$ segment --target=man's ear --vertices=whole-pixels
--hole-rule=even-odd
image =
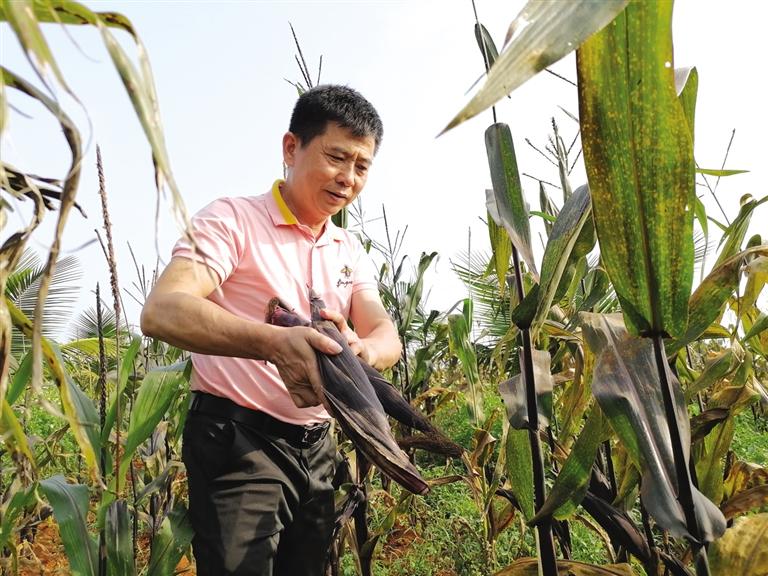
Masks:
[[[300,142],[297,135],[289,131],[284,134],[282,142],[283,154],[283,160],[286,166],[293,166],[296,150],[300,147]]]

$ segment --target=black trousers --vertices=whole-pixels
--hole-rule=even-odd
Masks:
[[[247,575],[252,576],[321,576],[324,572],[334,525],[334,490],[332,484],[337,462],[336,443],[331,432],[313,446],[304,447],[288,440],[266,434],[242,423],[200,412],[189,412],[184,430],[182,456],[188,475],[190,514],[194,531],[193,548],[199,576]]]

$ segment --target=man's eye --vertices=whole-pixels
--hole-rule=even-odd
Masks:
[[[344,159],[343,157],[336,155],[329,155],[332,160],[339,162],[343,161]]]
[[[368,169],[368,167],[364,165],[358,165],[356,168],[359,173],[366,173]]]

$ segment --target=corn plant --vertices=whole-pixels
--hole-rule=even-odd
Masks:
[[[572,517],[580,504],[610,533],[611,540],[643,562],[648,573],[656,573],[659,560],[671,571],[684,571],[685,558],[692,559],[698,574],[709,574],[708,555],[715,573],[726,574],[746,566],[758,571],[764,560],[739,558],[730,568],[723,552],[724,512],[715,505],[723,502],[723,461],[732,437],[732,418],[763,393],[751,361],[719,364],[720,373],[695,374],[684,351],[693,342],[705,343],[714,336],[732,339],[733,355],[742,360],[739,329],[726,330],[720,323],[726,303],[751,327],[761,313],[753,307],[766,279],[759,271],[766,248],[758,236],[743,246],[750,215],[764,200],[745,200],[740,216],[725,231],[715,267],[691,294],[694,262],[693,237],[694,213],[706,232],[706,213],[694,194],[693,125],[697,78],[695,70],[674,72],[671,38],[671,2],[605,2],[598,8],[586,2],[572,2],[567,7],[530,3],[510,28],[512,40],[497,60],[484,31],[476,31],[489,69],[487,83],[447,128],[471,117],[577,46],[581,138],[589,184],[573,190],[566,182],[567,164],[558,157],[564,202],[552,225],[539,276],[529,250],[527,207],[516,180],[517,168],[509,131],[495,123],[487,136],[494,188],[487,196],[490,214],[511,240],[515,270],[524,262],[535,285],[512,312],[512,320],[522,335],[523,365],[530,375],[505,391],[511,425],[525,415],[531,438],[533,470],[540,478],[545,470],[536,451],[537,396],[545,399],[551,367],[547,365],[552,351],[561,366],[569,355],[574,371],[558,402],[568,409],[560,423],[560,438],[550,441],[552,458],[562,463],[547,501],[535,497],[536,515],[529,521],[540,528],[539,545],[549,537],[545,528],[553,517]],[[582,259],[592,248],[596,234],[600,249],[599,269],[590,270],[593,282],[602,278],[602,295],[588,295],[586,281],[574,282],[574,270],[593,268]],[[622,315],[604,315],[589,309],[613,291]],[[674,547],[658,548],[647,510],[659,528],[679,539]],[[642,533],[622,509],[632,509],[639,485],[644,525]],[[537,562],[545,575],[558,572],[549,544]],[[708,392],[698,406],[703,413],[691,424],[686,406],[702,389]],[[738,295],[740,271],[750,271],[748,299]],[[762,519],[747,520],[740,527],[745,535],[758,534]],[[494,246],[499,279],[504,276],[504,244]],[[580,301],[562,306],[564,295],[578,295]],[[532,343],[549,348],[534,359]],[[524,569],[525,560],[511,565],[509,574]],[[589,415],[574,443],[581,414]],[[759,507],[766,501],[759,497],[749,502]],[[515,286],[523,286],[521,274],[515,274]],[[491,226],[492,243],[499,230]],[[749,337],[762,333],[763,323]],[[506,160],[506,170],[494,169]]]

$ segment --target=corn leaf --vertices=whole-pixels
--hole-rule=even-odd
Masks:
[[[743,360],[743,353],[741,356],[734,353],[734,348],[727,348],[719,353],[714,357],[708,360],[700,375],[686,388],[685,393],[687,401],[694,398],[696,394],[709,388],[714,384],[732,373],[736,370]]]
[[[175,398],[181,393],[185,383],[183,373],[179,371],[148,371],[144,377],[135,400],[129,425],[126,434],[124,447],[120,461],[120,478],[124,476],[138,446],[150,437]]]
[[[510,428],[507,433],[506,448],[506,473],[513,493],[524,516],[527,521],[534,517],[535,508],[534,503],[532,456],[529,435],[527,430],[517,430]]]
[[[746,173],[750,172],[748,170],[734,169],[713,169],[697,168],[696,171],[697,173],[719,177],[724,177],[739,174]]]
[[[7,391],[5,398],[9,405],[13,405],[25,389],[31,378],[32,370],[32,361],[33,355],[31,351],[25,354],[14,373]]]
[[[415,274],[415,278],[413,282],[408,285],[402,312],[402,322],[401,331],[410,327],[415,318],[418,307],[422,297],[423,289],[424,275],[431,264],[438,254],[436,251],[429,253],[422,253],[419,260]]]
[[[67,555],[72,576],[98,576],[98,551],[97,544],[88,531],[87,520],[87,514],[89,506],[89,494],[88,487],[80,484],[69,484],[63,476],[57,475],[41,481],[40,487],[53,508],[55,518],[59,527],[59,532]]]
[[[41,22],[51,22],[80,25],[90,25],[99,29],[105,46],[122,81],[151,147],[156,171],[156,182],[160,190],[165,182],[170,189],[173,201],[173,208],[180,223],[187,226],[189,221],[185,206],[172,172],[162,129],[154,81],[147,53],[144,46],[129,20],[121,14],[112,12],[93,12],[83,5],[69,0],[35,0],[34,5],[35,17]],[[124,30],[130,34],[135,43],[139,65],[138,70],[108,28],[116,28]]]
[[[686,120],[691,136],[692,142],[695,142],[695,110],[698,88],[698,73],[696,67],[689,68],[675,69],[674,76],[676,91],[684,112]]]
[[[184,554],[188,549],[194,533],[189,518],[188,510],[178,502],[175,507],[163,521],[159,530],[153,540],[151,548],[152,552],[146,576],[165,576],[169,574],[174,574],[176,567]]]
[[[548,426],[552,413],[552,394],[554,383],[551,372],[551,357],[549,351],[532,349],[534,381],[536,390],[539,426],[541,428]],[[528,413],[526,390],[522,374],[518,374],[499,384],[499,390],[507,412],[507,417],[511,427],[515,429],[528,429],[530,425]],[[523,349],[520,349],[520,366],[523,362]]]
[[[660,382],[651,340],[631,336],[624,326],[620,314],[604,315],[581,312],[579,315],[587,344],[596,357],[592,385],[592,391],[603,412],[620,441],[642,473],[641,492],[644,504],[660,526],[676,536],[688,536],[684,512],[677,498],[677,479],[668,426],[665,416]],[[702,538],[708,542],[716,538],[725,530],[725,521],[718,508],[700,492],[692,487],[694,507]],[[689,460],[690,440],[689,420],[682,392],[676,379],[673,379],[674,406],[685,458]]]
[[[70,210],[75,203],[75,198],[79,182],[82,157],[80,134],[72,120],[62,110],[59,103],[7,69],[0,65],[0,74],[3,84],[13,88],[40,102],[59,122],[68,145],[71,158],[70,168],[63,183],[58,214],[53,241],[50,247],[44,272],[41,276],[34,316],[34,323],[30,324],[28,336],[32,341],[33,359],[32,384],[37,392],[42,386],[41,337],[42,323],[44,306],[59,254],[64,229]],[[34,186],[30,189],[35,200],[36,208],[33,218],[24,230],[12,235],[0,249],[0,286],[4,287],[8,269],[12,270],[21,257],[27,239],[43,218],[44,202],[39,190]],[[7,370],[5,358],[0,358],[0,392],[4,395],[5,391]],[[85,459],[91,471],[95,471],[95,460],[89,459],[92,454],[84,453]]]
[[[756,336],[757,336],[768,328],[768,314],[762,312],[759,317],[755,321],[745,335],[744,339],[747,340]]]
[[[35,17],[33,8],[34,2],[30,0],[3,0],[0,9],[0,21],[7,21],[10,25],[21,45],[27,58],[36,74],[52,93],[51,87],[48,83],[48,71],[52,72],[61,86],[65,88],[70,95],[74,96],[65,81],[46,40]]]
[[[79,446],[85,462],[91,472],[95,475],[97,468],[97,456],[101,449],[98,433],[98,416],[94,405],[90,398],[84,394],[71,377],[65,366],[60,352],[56,346],[45,338],[41,338],[42,351],[58,390],[64,415]],[[9,310],[13,324],[31,339],[33,331],[32,322],[6,297],[5,302]]]
[[[624,548],[643,562],[648,561],[651,557],[650,547],[646,538],[640,531],[626,511],[617,508],[608,502],[596,496],[588,490],[581,504],[585,511],[589,513],[608,534],[613,542],[619,543]]]
[[[451,352],[457,357],[469,387],[469,405],[473,419],[477,424],[483,420],[482,398],[481,383],[476,352],[474,346],[470,340],[470,328],[472,321],[471,307],[473,302],[469,299],[465,299],[464,304],[465,314],[452,314],[448,317],[449,331],[449,344]]]
[[[667,334],[678,337],[685,331],[688,302],[693,276],[693,206],[695,201],[693,146],[686,117],[676,93],[672,64],[671,1],[633,3],[608,26],[585,42],[577,52],[578,82],[583,149],[602,261],[611,279],[622,307],[628,329],[634,334]]]
[[[734,221],[729,225],[720,241],[721,250],[713,267],[715,268],[734,255],[741,251],[751,220],[752,214],[757,207],[768,200],[768,195],[758,200],[748,198],[743,201],[738,214]]]
[[[8,499],[0,504],[0,547],[16,546],[17,539],[17,523],[27,509],[35,503],[37,497],[36,492],[37,484],[35,483],[27,487],[23,486],[21,481],[18,476],[13,478],[10,484],[5,488]]]
[[[135,575],[132,536],[130,525],[130,515],[127,500],[120,499],[111,503],[107,511],[106,520],[106,547],[110,575],[119,576],[131,576]]]
[[[13,453],[19,453],[25,456],[32,467],[35,465],[35,459],[30,449],[27,437],[22,426],[7,399],[2,399],[2,409],[0,415],[0,435],[3,439],[4,445]]]
[[[538,275],[530,243],[530,231],[528,207],[523,194],[511,132],[508,125],[501,123],[490,125],[485,134],[485,139],[493,190],[486,190],[486,208],[497,225],[504,227],[523,261],[538,281]]]
[[[504,295],[506,288],[506,278],[509,270],[510,262],[512,255],[512,245],[509,236],[503,226],[499,226],[494,220],[489,212],[487,224],[492,253],[492,259],[491,263],[496,274],[498,285],[499,294]],[[488,190],[486,190],[486,196],[488,196]]]
[[[474,27],[474,32],[477,43],[483,58],[486,69],[490,69],[498,58],[498,51],[493,40],[485,26],[478,22]]]
[[[688,325],[686,331],[682,337],[673,341],[666,347],[669,354],[698,339],[718,317],[726,301],[739,286],[740,276],[740,271],[746,259],[755,256],[768,256],[768,244],[747,249],[732,256],[713,269],[701,283],[690,298]]]
[[[722,505],[721,509],[726,519],[730,520],[736,516],[764,506],[768,505],[768,485],[764,484],[747,489],[735,495]]]
[[[757,302],[764,288],[768,282],[768,256],[759,256],[754,258],[750,258],[744,269],[744,271],[747,276],[747,282],[744,288],[739,313],[741,319],[744,320],[746,315],[750,315],[755,308]],[[747,242],[747,248],[763,244],[762,239],[759,235],[755,235]]]
[[[101,440],[102,444],[106,445],[117,416],[117,410],[118,398],[122,396],[129,376],[133,371],[133,363],[140,349],[141,341],[141,337],[135,336],[127,348],[122,355],[121,367],[119,373],[119,379],[108,411],[101,431]]]
[[[599,447],[605,436],[603,418],[599,406],[593,406],[585,424],[560,471],[550,492],[543,506],[530,521],[530,525],[535,525],[541,520],[551,516],[561,519],[568,517],[574,513],[586,494],[593,465]]]
[[[538,307],[531,327],[532,335],[536,334],[541,324],[546,318],[557,295],[558,289],[564,284],[560,281],[569,276],[566,272],[569,265],[573,267],[570,271],[572,276],[578,260],[591,251],[595,241],[591,223],[585,228],[591,216],[591,206],[588,186],[584,185],[576,189],[565,202],[554,224],[543,256]],[[582,230],[587,232],[586,237],[577,248]]]
[[[768,537],[768,513],[763,513],[736,520],[733,526],[727,530],[723,537],[711,545],[708,552],[710,569],[713,576],[755,575],[768,573],[768,546],[764,545]]]
[[[447,131],[491,106],[502,97],[510,93],[543,69],[559,60],[577,48],[585,39],[605,26],[623,10],[629,0],[574,0],[567,2],[545,2],[529,0],[510,26],[505,47],[489,73],[485,84],[472,99],[456,116],[443,131]]]

